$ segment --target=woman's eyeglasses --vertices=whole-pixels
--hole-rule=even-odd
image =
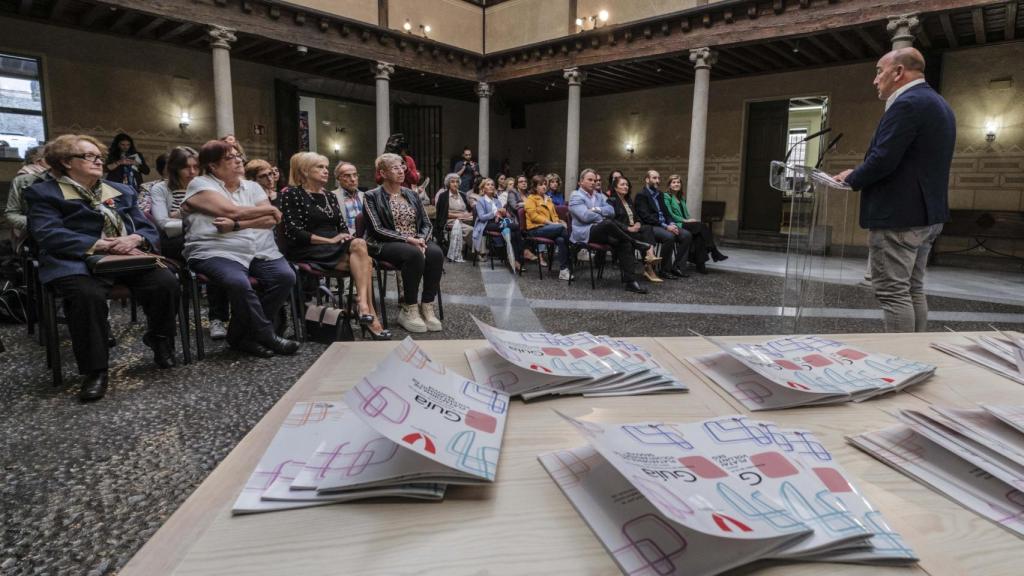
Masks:
[[[84,160],[89,163],[99,163],[103,160],[103,156],[98,154],[90,153],[86,153],[84,154],[72,155],[72,157]]]

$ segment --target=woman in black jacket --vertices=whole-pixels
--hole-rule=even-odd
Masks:
[[[663,281],[656,273],[653,265],[662,259],[654,255],[653,246],[655,242],[653,234],[649,226],[642,224],[635,216],[635,211],[631,196],[631,185],[628,179],[623,176],[618,176],[611,184],[612,197],[607,201],[615,210],[615,222],[633,238],[649,245],[644,260],[644,277],[649,281],[658,283]]]
[[[434,310],[434,300],[438,294],[445,256],[439,246],[432,240],[433,226],[418,195],[402,185],[405,178],[405,161],[397,154],[385,153],[375,160],[375,171],[382,184],[364,195],[364,215],[366,219],[366,240],[372,255],[401,270],[403,284],[402,307],[398,323],[409,332],[441,331],[443,327]],[[422,280],[422,296],[419,295]]]

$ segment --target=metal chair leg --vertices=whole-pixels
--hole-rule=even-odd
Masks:
[[[596,283],[594,269],[594,264],[595,252],[588,247],[587,249],[588,255],[588,260],[590,276],[592,286],[592,290],[596,290]]]
[[[179,332],[179,341],[181,346],[183,362],[186,365],[190,364],[192,359],[191,354],[191,346],[189,330],[189,318],[187,292],[182,285],[178,305],[178,312],[177,317]]]
[[[380,299],[380,312],[382,320],[383,329],[388,329],[388,320],[386,300],[386,278],[387,272],[379,268],[377,269],[378,290]],[[402,300],[402,296],[400,293],[398,296],[400,303]]]
[[[197,359],[202,361],[205,357],[205,353],[202,324],[201,323],[201,314],[200,297],[198,280],[194,272],[189,271],[189,281],[192,298],[193,313],[194,317],[193,319],[195,331],[195,336]]]

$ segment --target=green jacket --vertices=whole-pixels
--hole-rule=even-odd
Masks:
[[[677,200],[675,196],[669,192],[663,192],[663,198],[667,209],[672,220],[678,225],[682,224],[682,222],[690,218],[685,200]]]

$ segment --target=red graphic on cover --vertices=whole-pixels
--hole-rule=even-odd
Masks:
[[[408,434],[402,437],[403,442],[405,442],[411,445],[415,445],[418,440],[423,440],[424,444],[424,450],[432,454],[436,454],[436,449],[434,443],[429,437],[417,432]]]

